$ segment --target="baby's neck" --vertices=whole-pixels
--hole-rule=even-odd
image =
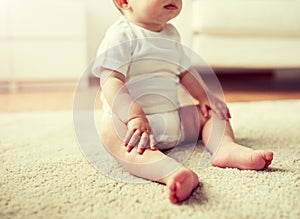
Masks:
[[[158,24],[149,22],[149,23],[137,21],[137,20],[132,18],[129,16],[125,16],[126,19],[130,22],[136,25],[146,29],[150,31],[157,32],[161,32],[163,29],[165,25],[165,23],[161,24]]]

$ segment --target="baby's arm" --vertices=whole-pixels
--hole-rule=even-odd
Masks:
[[[208,112],[210,109],[217,114],[217,116],[221,119],[225,120],[229,120],[231,117],[228,109],[225,103],[219,99],[208,90],[200,77],[197,73],[192,73],[192,69],[191,71],[186,71],[180,74],[180,83],[185,87],[192,97],[198,101],[200,105],[200,108],[202,113],[205,118],[208,118],[209,114]]]
[[[127,148],[127,150],[129,153],[139,140],[138,147],[138,153],[141,154],[143,153],[147,145],[148,141],[151,149],[156,150],[154,137],[151,133],[151,128],[143,110],[140,106],[130,95],[125,85],[125,77],[120,73],[115,71],[107,70],[101,70],[104,71],[108,71],[109,76],[106,78],[104,83],[102,83],[102,91],[109,105],[115,114],[127,125],[128,129],[127,133],[124,140],[124,143]]]

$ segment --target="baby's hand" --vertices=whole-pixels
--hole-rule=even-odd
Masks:
[[[207,112],[211,109],[217,115],[219,119],[226,120],[228,121],[231,117],[229,110],[227,107],[227,105],[217,97],[215,95],[209,94],[209,98],[206,97],[202,99],[200,103],[201,111],[204,117],[208,119],[209,113]]]
[[[130,120],[127,124],[128,130],[125,137],[124,142],[125,147],[127,147],[127,151],[130,152],[136,145],[138,143],[137,148],[138,146],[138,153],[142,155],[149,144],[151,150],[156,150],[156,142],[154,137],[151,131],[151,128],[149,124],[148,119],[144,116],[140,116],[142,117],[137,117]]]

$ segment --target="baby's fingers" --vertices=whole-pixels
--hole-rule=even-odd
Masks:
[[[229,110],[225,104],[224,104],[221,109],[221,111],[223,119],[228,121],[231,117]]]
[[[139,154],[143,154],[143,152],[144,152],[147,145],[147,144],[149,137],[147,133],[145,132],[144,132],[141,137],[140,141],[138,145],[138,152]]]
[[[155,138],[153,134],[150,134],[149,139],[150,149],[153,150],[157,150],[156,146],[156,142]]]
[[[221,120],[225,120],[225,119],[224,115],[222,111],[218,109],[216,109],[215,112],[216,113],[218,118]]]
[[[226,118],[228,121],[231,117],[231,115],[229,110],[226,106]]]
[[[207,118],[209,114],[208,113],[209,109],[208,108],[204,103],[203,106],[202,104],[200,108],[202,115],[205,117],[203,118]]]
[[[124,139],[124,145],[127,146],[134,132],[130,129],[128,129]]]
[[[216,103],[213,108],[213,110],[219,119],[224,120],[228,120],[227,115],[227,108],[225,104],[223,103],[219,103],[221,102],[217,103]]]
[[[136,130],[131,137],[129,142],[128,143],[127,148],[127,152],[131,152],[131,151],[134,147],[137,142],[140,138],[140,131],[138,130]]]

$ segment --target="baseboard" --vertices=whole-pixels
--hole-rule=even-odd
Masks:
[[[78,80],[31,80],[33,81],[27,80],[22,80],[18,81],[0,81],[0,92],[12,92],[12,93],[20,91],[41,91],[50,90],[48,91],[54,90],[75,89],[78,85]],[[89,85],[88,80],[86,83],[82,83],[81,86],[85,86],[88,87]]]
[[[275,78],[278,80],[296,80],[300,81],[300,69],[279,69],[274,71]]]

